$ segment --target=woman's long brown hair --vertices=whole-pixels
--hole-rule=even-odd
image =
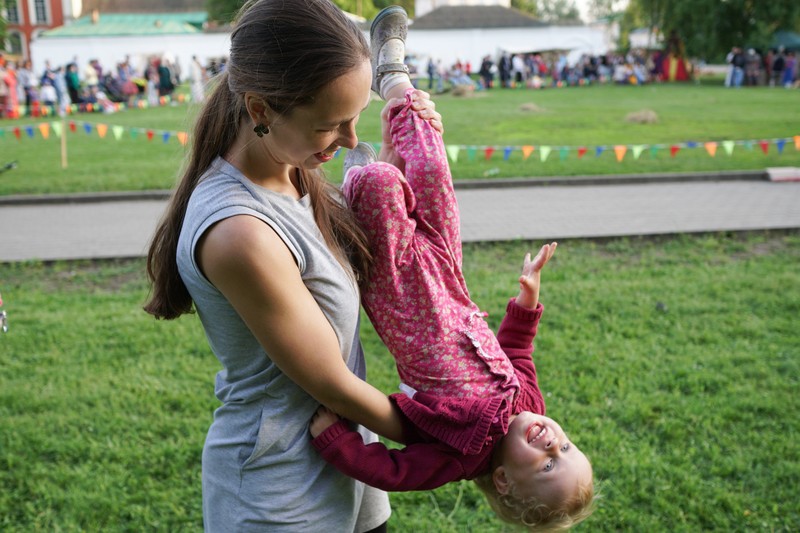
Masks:
[[[369,59],[368,46],[359,28],[328,0],[251,0],[242,7],[231,36],[231,51],[225,72],[220,75],[193,128],[191,148],[185,169],[164,216],[157,228],[147,256],[147,271],[152,291],[144,309],[157,318],[173,319],[192,310],[191,297],[179,274],[177,260],[177,245],[190,197],[203,174],[217,157],[225,155],[230,148],[246,115],[243,96],[248,91],[261,94],[274,111],[288,116],[295,107],[310,104],[325,85]],[[326,243],[341,263],[351,265],[358,280],[367,280],[371,257],[365,236],[344,204],[338,191],[320,171],[299,171],[302,189],[309,195],[316,222]]]

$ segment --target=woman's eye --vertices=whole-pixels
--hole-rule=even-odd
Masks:
[[[553,460],[550,460],[545,466],[543,470],[546,472],[551,471],[554,465]]]

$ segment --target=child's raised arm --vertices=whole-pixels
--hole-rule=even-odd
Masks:
[[[520,288],[520,293],[516,299],[516,303],[521,306],[531,309],[535,309],[538,304],[541,279],[541,270],[554,254],[557,246],[556,242],[543,245],[536,256],[531,260],[530,253],[526,254],[521,274],[519,278]]]

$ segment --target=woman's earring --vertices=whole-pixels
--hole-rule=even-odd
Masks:
[[[265,134],[269,134],[270,131],[268,126],[263,124],[258,124],[258,125],[254,127],[254,131],[259,137],[263,137]]]

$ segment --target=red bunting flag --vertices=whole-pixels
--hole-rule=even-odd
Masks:
[[[578,158],[581,159],[586,153],[587,152],[587,148],[582,146],[577,149]]]
[[[764,154],[768,154],[769,147],[769,143],[767,141],[763,140],[759,142],[759,144]]]
[[[495,150],[494,147],[487,147],[485,150],[485,159],[488,161],[491,157]]]
[[[18,140],[21,140],[21,131],[19,127],[15,127],[13,130],[13,132],[15,136]]]
[[[77,129],[76,123],[74,121],[70,121],[69,124],[69,128],[72,133],[75,133]]]
[[[147,130],[146,135],[148,140],[152,140],[154,136],[154,131],[152,130]]]
[[[670,148],[670,153],[672,157],[675,157],[679,150],[680,150],[680,146],[676,145],[672,145]]]

